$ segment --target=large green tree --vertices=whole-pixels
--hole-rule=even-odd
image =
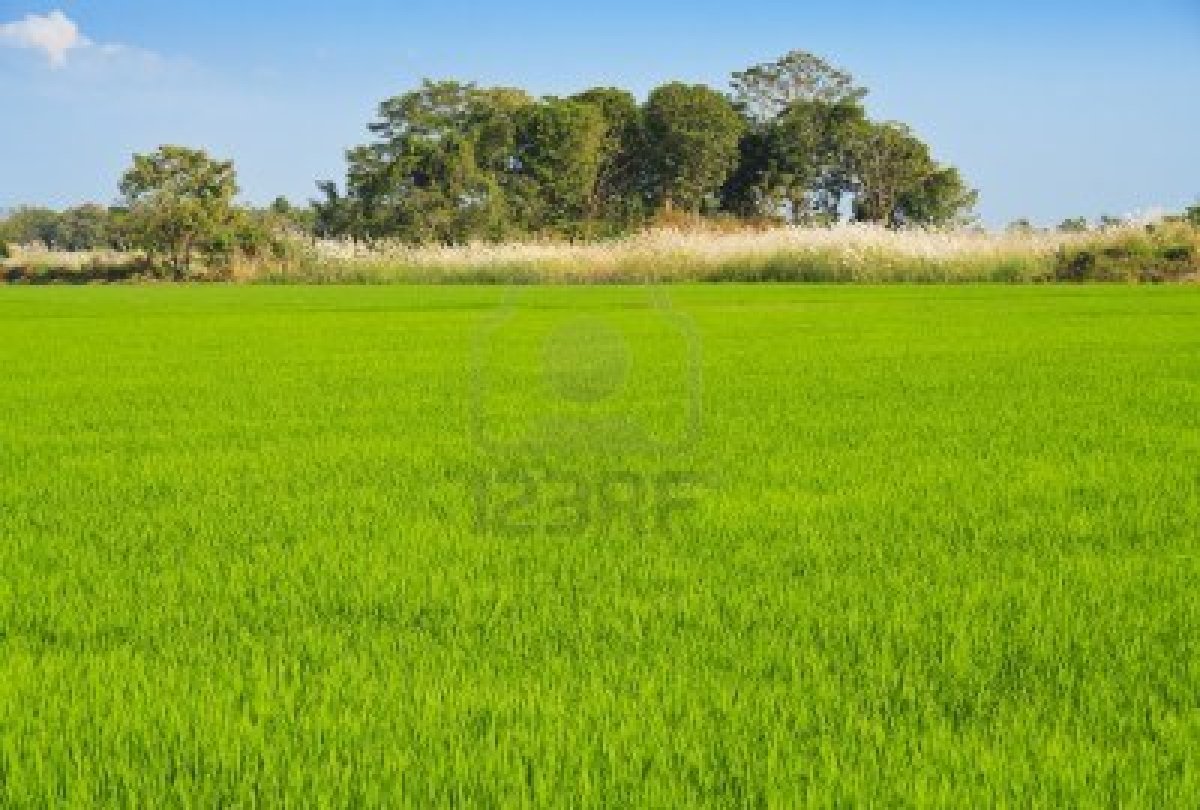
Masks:
[[[932,159],[928,146],[917,138],[906,125],[890,123],[864,123],[858,128],[851,146],[853,166],[857,185],[854,207],[856,219],[895,227],[905,225],[946,225],[965,217],[975,203],[976,194],[965,186],[957,170],[939,165]]]
[[[598,182],[605,157],[607,129],[603,113],[597,106],[573,100],[549,99],[526,110],[517,141],[515,169],[529,179],[538,192],[539,209],[531,224],[536,228],[547,227],[568,233],[581,226],[585,231],[595,218]]]
[[[649,184],[654,202],[666,209],[680,208],[697,214],[709,199],[715,197],[737,165],[740,139],[745,124],[728,99],[707,86],[672,83],[657,88],[651,93],[645,106],[644,119]]]
[[[594,106],[599,110],[604,123],[605,131],[601,157],[594,195],[590,208],[590,218],[607,222],[610,227],[621,228],[636,220],[644,211],[646,184],[641,110],[632,93],[616,88],[591,88],[570,98]]]
[[[866,90],[856,84],[852,75],[810,52],[795,50],[774,61],[761,64],[734,73],[731,81],[735,100],[744,111],[755,120],[770,121],[797,102],[820,102],[828,104],[857,103],[867,94]]]
[[[128,206],[131,235],[135,245],[145,250],[152,261],[162,258],[177,278],[187,275],[197,254],[213,255],[216,246],[223,242],[229,230],[237,225],[238,212],[233,203],[238,190],[233,162],[212,159],[205,151],[178,146],[163,146],[151,154],[134,155],[132,167],[123,176],[120,188]]]
[[[772,121],[752,122],[742,142],[742,155],[737,172],[726,189],[726,198],[732,209],[744,214],[786,217],[795,223],[837,220],[843,197],[854,188],[851,146],[855,133],[867,122],[863,108],[856,102],[795,101]]]
[[[968,187],[957,168],[934,164],[929,167],[921,181],[902,193],[898,203],[899,217],[903,224],[931,226],[953,226],[966,225],[974,218],[972,212],[978,200],[978,192]]]
[[[13,244],[26,245],[36,245],[49,249],[55,248],[60,240],[59,223],[59,215],[53,210],[47,208],[30,206],[21,206],[10,212],[4,220],[3,224],[4,238]]]
[[[386,100],[380,105],[378,119],[368,127],[376,140],[349,151],[346,190],[342,196],[332,184],[322,184],[325,200],[318,204],[318,223],[361,238],[392,236],[415,242],[461,242],[476,236],[504,237],[511,218],[505,194],[505,175],[511,171],[521,110],[533,103],[524,92],[508,88],[480,88],[472,84],[426,81],[418,90]]]

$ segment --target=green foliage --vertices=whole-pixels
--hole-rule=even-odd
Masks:
[[[760,216],[785,216],[796,223],[837,221],[843,198],[854,189],[854,171],[850,146],[855,135],[866,123],[864,109],[854,101],[832,102],[817,100],[799,100],[790,104],[774,119],[764,122],[753,122],[742,140],[740,164],[724,191],[727,202],[735,211]]]
[[[773,120],[797,103],[831,105],[857,105],[867,94],[867,90],[856,85],[853,76],[813,54],[802,51],[793,51],[775,61],[754,66],[733,74],[732,83],[735,101],[753,118],[762,122]]]
[[[904,224],[926,226],[963,226],[969,224],[973,218],[971,214],[978,201],[978,192],[967,186],[957,168],[940,166],[931,162],[923,169],[920,181],[901,192],[897,206],[900,219]]]
[[[899,224],[902,220],[901,201],[905,195],[917,193],[931,165],[927,147],[913,136],[905,125],[890,123],[876,124],[868,123],[859,128],[852,146],[855,174],[860,185],[855,200],[855,217],[861,221],[876,222],[891,226]]]
[[[939,165],[931,157],[928,146],[915,137],[908,127],[894,123],[878,124],[866,122],[856,124],[850,151],[857,191],[854,201],[855,216],[859,221],[876,222],[893,227],[904,225],[939,226],[965,223],[977,200],[977,193],[967,187],[956,169]]]
[[[387,100],[380,105],[378,120],[369,127],[377,140],[349,151],[346,193],[340,196],[334,183],[321,185],[325,200],[317,204],[318,229],[369,239],[394,235],[412,242],[459,243],[481,235],[497,238],[511,237],[537,196],[523,188],[520,180],[506,176],[512,171],[521,112],[533,102],[522,91],[503,88],[482,89],[472,84],[426,81],[419,90]],[[516,202],[517,210],[510,215],[510,204]]]
[[[525,498],[522,479],[494,475],[469,434],[468,345],[507,297],[495,288],[0,288],[0,448],[0,583],[0,805],[7,808],[332,807],[1191,807],[1196,797],[1200,493],[1195,472],[1200,289],[1184,288],[706,286],[671,288],[670,300],[702,336],[703,420],[692,456],[649,460],[631,472],[701,471],[695,502],[664,528],[643,528],[620,506],[579,533],[554,528],[576,486],[600,506],[613,464],[597,445],[570,447],[571,474]],[[640,288],[531,288],[497,351],[497,374],[542,369],[548,341],[584,314],[620,333],[632,359],[616,414],[633,411],[652,429],[672,430],[680,418],[680,350]],[[492,418],[523,425],[555,404],[539,383],[489,399]],[[476,525],[480,492],[523,507],[537,534]],[[622,488],[607,502],[637,505]]]
[[[1185,213],[1185,218],[1193,227],[1200,228],[1200,203],[1187,209]]]
[[[210,259],[223,256],[238,225],[233,199],[237,193],[236,175],[232,162],[213,160],[204,151],[175,146],[163,146],[151,154],[134,156],[133,166],[122,177],[121,190],[128,205],[131,242],[148,253],[152,263],[161,256],[177,278],[186,277],[192,270],[193,257],[199,252]]]
[[[943,225],[963,221],[975,198],[956,171],[933,162],[926,147],[906,130],[901,149],[864,157],[863,139],[881,128],[868,122],[860,102],[865,93],[848,74],[805,52],[794,52],[772,63],[756,66],[733,76],[736,103],[706,86],[674,83],[655,89],[641,107],[630,93],[614,88],[594,88],[567,98],[532,99],[521,90],[426,80],[417,90],[383,101],[369,130],[374,140],[348,151],[345,190],[330,180],[319,184],[320,199],[313,203],[310,227],[318,236],[347,236],[357,240],[399,239],[414,244],[452,244],[533,236],[570,237],[621,234],[675,209],[692,214],[729,214],[759,220],[784,217],[798,223],[837,222],[849,196],[863,197],[857,208],[865,218],[895,224]],[[903,166],[908,148],[918,151],[920,166]]]
[[[4,230],[7,240],[15,244],[24,245],[39,245],[47,249],[54,249],[60,240],[59,223],[59,215],[53,210],[41,207],[21,206],[7,214],[4,221]]]
[[[0,238],[5,238],[12,244],[34,246],[50,250],[73,252],[104,250],[121,250],[127,247],[125,215],[121,208],[108,208],[95,204],[83,204],[60,212],[45,208],[25,207],[16,209],[0,222]]]
[[[739,142],[745,125],[727,98],[702,85],[671,83],[651,91],[644,110],[648,168],[652,199],[665,209],[678,208],[698,214],[706,203],[715,197],[737,165]]]
[[[1085,217],[1077,217],[1064,220],[1058,225],[1058,231],[1064,233],[1086,233],[1089,229],[1088,223]]]
[[[550,99],[539,105],[527,107],[522,118],[515,152],[516,164],[521,175],[528,178],[538,191],[538,209],[527,220],[531,230],[551,229],[566,232],[580,223],[586,224],[597,217],[600,206],[598,186],[609,143],[608,128],[602,108],[580,101]]]
[[[570,97],[574,100],[592,105],[600,111],[605,127],[604,140],[590,215],[593,224],[618,232],[638,221],[645,209],[645,155],[641,108],[631,93],[615,88],[594,88]]]

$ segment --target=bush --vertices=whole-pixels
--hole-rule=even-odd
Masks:
[[[1094,281],[1163,282],[1195,277],[1200,273],[1200,232],[1186,223],[1163,221],[1142,229],[1126,228],[1102,233],[1085,243],[1061,249],[1057,255],[1055,279],[1076,282]]]

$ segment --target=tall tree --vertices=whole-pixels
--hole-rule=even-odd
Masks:
[[[348,151],[347,186],[340,221],[354,228],[352,235],[361,237],[396,236],[415,242],[436,241],[456,244],[478,235],[504,236],[507,216],[503,174],[511,171],[519,110],[533,103],[523,91],[506,88],[480,88],[472,84],[427,81],[418,90],[382,102],[377,120],[368,127],[377,140]],[[332,214],[330,187],[325,185],[326,210]]]
[[[852,145],[855,133],[861,130],[867,120],[863,108],[855,101],[830,102],[812,100],[792,102],[768,127],[772,135],[772,185],[783,196],[793,222],[837,221],[843,197],[853,189]]]
[[[114,241],[119,241],[114,231],[112,218],[109,211],[103,206],[95,204],[84,204],[63,211],[58,218],[58,227],[57,246],[67,251],[82,251],[98,249],[113,246]]]
[[[569,233],[581,224],[586,230],[594,216],[596,191],[606,144],[606,124],[601,110],[593,105],[571,100],[548,99],[541,104],[527,109],[518,139],[515,161],[521,172],[531,180],[539,192],[540,211],[534,227],[547,226]]]
[[[971,213],[978,201],[978,192],[968,187],[956,168],[931,164],[921,181],[901,194],[898,203],[899,219],[903,224],[933,226],[965,226],[975,219]]]
[[[899,206],[902,196],[913,192],[920,186],[931,163],[927,147],[914,137],[906,126],[894,123],[867,123],[860,128],[851,147],[858,186],[854,206],[856,219],[891,226],[900,225]]]
[[[204,251],[236,222],[237,214],[232,202],[238,190],[233,162],[212,159],[205,151],[178,146],[163,146],[151,154],[133,156],[133,166],[122,176],[121,191],[126,198],[135,243],[153,257],[164,256],[177,278],[190,272],[194,254]]]
[[[820,57],[805,51],[795,50],[774,61],[753,66],[733,74],[732,83],[735,101],[755,120],[766,121],[773,119],[796,102],[820,102],[835,104],[860,102],[866,95],[867,90],[857,85],[852,75],[832,65]]]
[[[891,227],[906,225],[947,225],[963,219],[975,204],[977,194],[965,186],[957,169],[941,166],[932,159],[928,146],[917,138],[906,125],[890,123],[867,123],[859,127],[851,148],[857,188],[854,206],[856,220],[878,222]]]
[[[728,99],[706,86],[671,83],[655,89],[650,95],[644,109],[644,117],[650,182],[655,202],[668,209],[679,207],[694,213],[700,212],[706,201],[720,190],[737,164],[740,137],[745,124]]]
[[[590,217],[603,219],[618,227],[629,223],[642,213],[645,192],[641,109],[632,93],[615,88],[592,88],[570,98],[596,107],[600,112],[605,128],[603,147],[593,200],[590,205]]]
[[[49,250],[55,248],[60,238],[59,227],[59,215],[53,210],[41,207],[21,206],[10,212],[4,221],[4,229],[9,242],[20,245],[38,245]]]

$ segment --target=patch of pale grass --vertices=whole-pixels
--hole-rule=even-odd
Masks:
[[[319,258],[337,261],[393,262],[413,267],[502,266],[568,263],[596,267],[609,267],[626,263],[684,259],[699,263],[720,263],[731,259],[772,257],[784,254],[838,254],[851,261],[882,256],[925,261],[996,260],[1050,256],[1061,247],[1079,239],[1077,235],[1056,233],[1002,234],[963,231],[893,230],[866,224],[845,224],[827,228],[780,227],[772,230],[719,233],[658,229],[618,239],[587,243],[540,241],[496,244],[479,242],[460,246],[412,246],[397,242],[355,243],[348,241],[320,241],[316,246]]]

